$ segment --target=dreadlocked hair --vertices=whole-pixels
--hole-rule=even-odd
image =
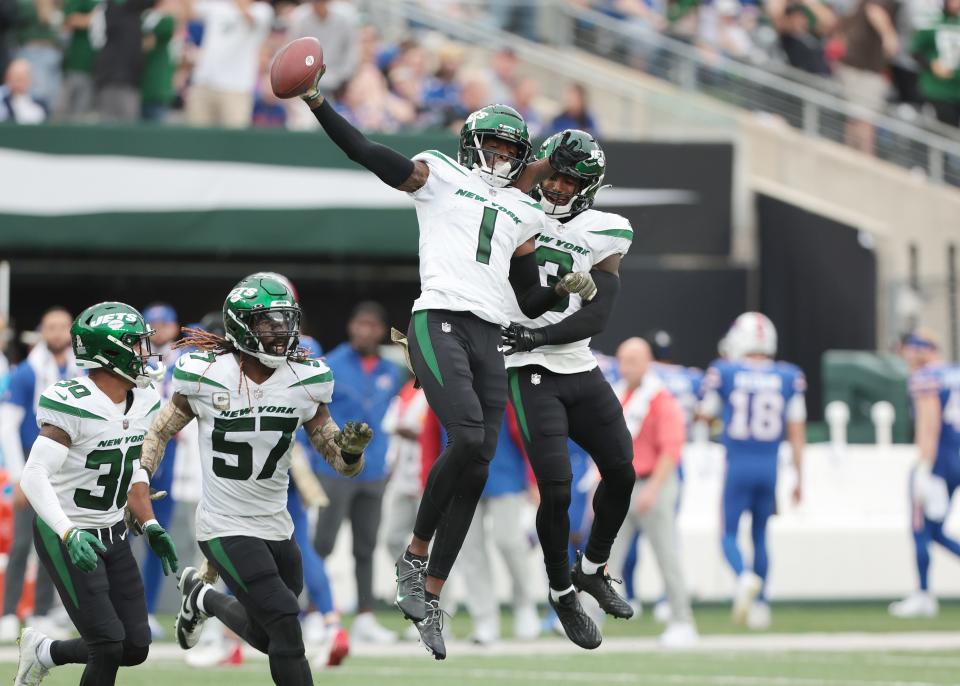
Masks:
[[[180,330],[184,335],[172,345],[174,349],[193,347],[219,355],[225,354],[237,351],[233,343],[224,337],[202,329],[196,328],[184,327]]]

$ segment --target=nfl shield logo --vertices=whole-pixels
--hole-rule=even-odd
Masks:
[[[212,395],[212,403],[215,409],[222,411],[228,410],[230,406],[230,400],[229,393],[225,392],[214,392]]]
[[[126,430],[129,428],[129,423],[130,425],[129,419],[124,418],[122,422],[123,429]]]
[[[541,382],[541,375],[538,373],[535,373],[531,374],[531,384],[534,385],[539,385]]]
[[[450,333],[452,329],[450,323],[446,322],[442,322],[441,326],[441,330],[445,333]]]

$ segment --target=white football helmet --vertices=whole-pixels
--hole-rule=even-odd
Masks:
[[[777,332],[771,320],[763,314],[756,312],[746,312],[736,319],[723,340],[724,353],[731,359],[740,359],[748,355],[762,355],[773,358],[777,350]]]

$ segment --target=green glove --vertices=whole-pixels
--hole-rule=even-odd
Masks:
[[[320,99],[321,101],[323,97],[319,90],[319,83],[326,70],[325,63],[319,71],[311,88],[306,91],[300,96],[312,109]]]
[[[94,535],[81,529],[73,528],[67,532],[64,541],[71,563],[84,572],[91,572],[97,567],[98,561],[97,552],[106,552],[106,546]]]
[[[178,571],[178,559],[173,541],[167,532],[158,524],[151,524],[147,526],[144,533],[151,548],[160,559],[163,567],[164,575],[169,575],[171,571],[175,573]]]
[[[366,423],[349,421],[334,437],[334,443],[339,447],[344,460],[348,464],[355,463],[362,454],[365,448],[373,438],[373,431]],[[351,460],[348,456],[356,458]]]

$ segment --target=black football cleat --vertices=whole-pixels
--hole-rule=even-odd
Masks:
[[[419,622],[425,619],[428,614],[425,597],[425,582],[427,562],[426,558],[414,555],[406,551],[396,560],[396,568],[397,590],[395,603],[405,617],[414,622]]]
[[[595,574],[586,574],[582,569],[582,553],[578,552],[576,563],[571,572],[571,584],[579,591],[583,591],[595,598],[602,610],[607,614],[620,619],[630,619],[634,613],[634,609],[612,586],[612,582],[622,583],[622,581],[612,579],[607,572],[606,564]]]
[[[548,602],[555,611],[568,638],[577,645],[586,649],[595,649],[601,644],[602,638],[599,628],[584,610],[575,591],[570,591],[560,596],[558,600],[554,601],[552,594],[548,594]]]
[[[443,611],[440,607],[438,598],[434,597],[426,601],[426,617],[422,620],[415,622],[423,644],[436,660],[444,660],[446,656],[445,644],[442,633],[443,627]]]

